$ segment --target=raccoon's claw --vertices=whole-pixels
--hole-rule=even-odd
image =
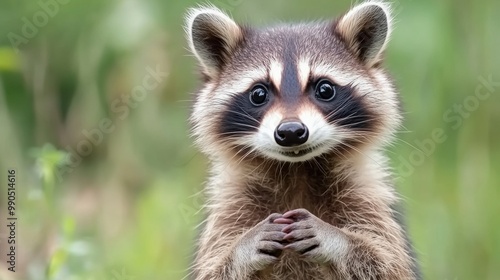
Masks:
[[[305,209],[297,209],[286,212],[283,216],[284,219],[290,219],[295,221],[282,229],[285,234],[284,239],[290,243],[283,248],[294,251],[303,256],[323,261],[325,253],[324,242],[328,241],[323,239],[335,231],[334,227],[318,218]]]
[[[320,241],[317,237],[317,229],[310,223],[306,221],[300,221],[291,224],[285,227],[282,231],[287,234],[283,238],[290,243],[284,247],[285,249],[289,249],[294,251],[300,254],[305,254],[314,250],[320,245]]]
[[[275,223],[276,220],[282,218],[282,214],[272,214],[248,231],[240,240],[236,250],[236,259],[241,260],[245,263],[243,265],[251,267],[258,270],[278,260],[284,248],[283,239],[286,234],[281,230],[288,225],[285,223]],[[285,220],[281,222],[286,222],[286,218]]]
[[[320,242],[316,237],[312,237],[310,238],[304,239],[297,241],[291,243],[285,246],[285,249],[289,249],[306,256],[311,254],[316,249],[320,246]]]
[[[290,224],[294,222],[294,220],[280,217],[280,218],[275,219],[273,222],[273,223],[278,224]]]
[[[257,246],[258,251],[260,254],[264,254],[275,258],[278,258],[281,254],[284,247],[281,243],[274,241],[261,241]]]
[[[295,221],[303,220],[312,217],[316,217],[307,210],[302,208],[301,209],[297,209],[289,211],[283,214],[283,218],[287,219],[291,219]]]

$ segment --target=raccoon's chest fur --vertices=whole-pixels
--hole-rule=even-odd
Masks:
[[[306,166],[300,168],[282,169],[273,176],[269,176],[265,182],[247,189],[246,195],[253,212],[252,218],[255,224],[271,213],[283,213],[292,209],[305,208],[321,219],[333,225],[340,225],[343,219],[341,212],[337,212],[337,203],[345,203],[339,200],[338,195],[346,186],[345,182],[338,180],[331,174],[324,171]],[[256,279],[269,280],[281,280],[332,279],[332,271],[326,271],[325,267],[306,260],[294,252],[286,251],[281,255],[278,263],[259,273]]]
[[[325,272],[323,267],[317,264],[303,260],[296,254],[292,252],[284,252],[280,259],[280,262],[272,266],[265,270],[260,272],[256,279],[263,280],[310,280],[308,279],[315,280],[331,279],[332,275]]]
[[[338,176],[329,171],[321,170],[318,166],[314,165],[304,164],[305,165],[277,167],[273,170],[268,172],[262,179],[246,183],[252,187],[247,188],[244,193],[250,201],[250,204],[254,205],[263,212],[261,217],[256,217],[256,219],[264,219],[269,213],[283,213],[292,209],[305,208],[318,217],[328,222],[333,223],[335,201],[339,193],[347,187],[347,182],[337,179]]]

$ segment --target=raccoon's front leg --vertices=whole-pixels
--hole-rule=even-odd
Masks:
[[[305,257],[321,263],[326,263],[332,260],[335,256],[342,257],[348,249],[350,239],[337,228],[323,221],[305,209],[296,209],[285,213],[283,217],[293,221],[282,230],[286,234],[283,239],[289,243],[285,248],[296,252]]]
[[[287,224],[293,222],[292,220],[283,218],[281,214],[272,214],[256,225],[244,234],[239,240],[234,249],[233,256],[233,266],[234,264],[236,269],[255,271],[262,270],[272,263],[276,262],[284,249],[283,238],[287,235],[283,231]]]
[[[312,261],[322,264],[327,271],[327,275],[336,275],[341,279],[380,279],[389,280],[414,279],[410,269],[399,264],[404,264],[406,260],[397,260],[390,247],[398,248],[397,244],[392,244],[380,236],[368,235],[363,236],[363,233],[351,232],[346,229],[341,229],[323,221],[304,209],[296,209],[283,214],[283,219],[290,219],[294,221],[284,228],[283,232],[288,234],[283,238],[289,242],[285,249],[292,250]]]
[[[284,248],[283,239],[286,234],[282,231],[287,225],[293,222],[292,220],[283,218],[281,214],[272,214],[266,218],[240,236],[229,249],[226,256],[222,258],[216,269],[210,272],[205,271],[198,274],[197,280],[244,280],[257,279],[259,272],[278,260]]]

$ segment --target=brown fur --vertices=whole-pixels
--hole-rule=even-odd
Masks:
[[[398,201],[391,183],[387,160],[380,150],[388,142],[401,121],[398,98],[393,86],[380,64],[391,29],[388,5],[378,2],[368,2],[355,8],[340,20],[324,24],[282,26],[261,30],[242,28],[219,10],[212,8],[194,9],[188,17],[188,30],[190,46],[200,62],[206,80],[203,89],[198,93],[191,119],[197,143],[211,160],[211,173],[206,188],[207,201],[206,210],[207,218],[200,238],[192,275],[197,280],[272,280],[276,279],[297,280],[312,279],[357,280],[373,279],[394,280],[414,279],[418,277],[404,230],[395,218],[394,207]],[[336,120],[325,120],[328,114],[317,109],[326,104],[311,101],[308,82],[319,77],[327,78],[342,86],[353,84],[352,97],[359,101],[352,106],[352,116],[364,117],[372,125],[359,128],[343,126]],[[291,152],[269,141],[274,127],[284,118],[300,118],[329,148],[314,158],[295,159],[264,150],[269,146]],[[243,106],[249,106],[247,94],[252,85],[270,78],[277,89],[272,103],[263,114],[257,112],[254,117],[231,102],[243,96]],[[238,121],[245,122],[240,128],[254,127],[256,131],[226,131],[234,127],[223,121],[234,120],[223,113],[240,108]],[[289,240],[284,237],[288,227],[300,224],[315,235]],[[279,256],[261,252],[260,246],[268,241],[278,248]],[[307,252],[299,249],[298,245],[310,240],[320,244]],[[291,210],[299,211],[301,216],[288,220],[283,214]],[[273,240],[260,237],[273,233]],[[284,219],[286,224],[278,223],[276,219]]]

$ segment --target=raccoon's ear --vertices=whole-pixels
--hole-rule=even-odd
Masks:
[[[186,17],[186,26],[189,46],[194,55],[196,56],[202,67],[203,73],[210,78],[215,78],[230,58],[231,54],[242,39],[243,37],[243,32],[240,26],[236,23],[228,16],[220,10],[214,7],[202,7],[190,9]]]
[[[335,30],[344,40],[348,47],[363,63],[369,67],[373,67],[379,63],[383,52],[389,39],[392,28],[391,23],[392,20],[390,12],[390,5],[384,2],[370,1],[354,7],[338,21]]]

